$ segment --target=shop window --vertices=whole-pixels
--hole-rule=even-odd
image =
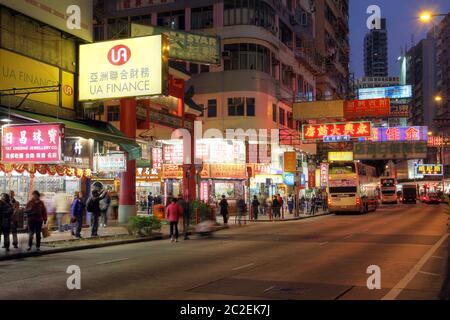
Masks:
[[[255,98],[246,98],[247,116],[255,117]]]
[[[215,99],[210,99],[212,100],[208,100],[208,107],[207,116],[208,118],[212,118],[217,117],[217,100]]]
[[[281,125],[285,125],[285,110],[281,108],[279,110],[279,122]]]
[[[248,43],[241,43],[237,44],[226,44],[224,47],[224,51],[227,52],[228,56],[224,63],[224,70],[255,70],[263,72],[270,74],[270,61],[271,51],[267,48],[261,45],[254,44]]]
[[[119,121],[120,117],[120,107],[118,106],[109,106],[107,112],[107,121],[110,122],[115,121]]]
[[[272,116],[273,122],[275,122],[276,124],[277,120],[277,106],[278,105],[274,104],[272,106]]]
[[[212,28],[213,26],[213,6],[206,6],[208,7],[192,8],[191,13],[191,29],[197,29]]]
[[[228,98],[228,115],[231,116],[244,116],[245,103],[244,98]]]

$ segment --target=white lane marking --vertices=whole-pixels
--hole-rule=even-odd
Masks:
[[[353,234],[351,234],[346,236],[342,239],[347,239],[353,236]]]
[[[322,242],[324,243],[320,243],[319,246],[323,246],[328,244],[330,242]]]
[[[432,256],[431,258],[438,259],[442,259],[440,260],[444,259],[444,257],[438,256]]]
[[[419,261],[409,272],[409,273],[396,284],[381,300],[395,300],[398,296],[407,286],[412,279],[419,273],[421,269],[429,259],[442,244],[449,236],[449,233],[447,233],[442,236],[440,240],[431,247],[427,252]]]
[[[264,293],[265,293],[273,289],[274,288],[276,287],[274,286],[272,286],[270,287],[265,290],[264,289]]]
[[[244,265],[239,267],[237,267],[231,270],[234,271],[235,271],[247,268],[252,266],[256,264],[253,263],[249,263],[251,264]]]
[[[97,265],[101,265],[113,263],[119,262],[127,260],[129,260],[129,258],[121,258],[123,259],[118,259],[105,261],[96,263]]]
[[[418,272],[421,274],[440,277],[442,276],[440,274],[432,273],[422,271]]]

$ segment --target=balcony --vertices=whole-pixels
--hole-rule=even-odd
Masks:
[[[306,68],[312,73],[316,76],[321,75],[325,73],[325,69],[324,58],[314,47],[298,47],[294,49],[294,53],[297,60]]]

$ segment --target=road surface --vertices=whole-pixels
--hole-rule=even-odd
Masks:
[[[443,206],[432,206],[418,204],[386,206],[369,215],[332,215],[299,221],[280,223],[262,223],[218,232],[213,239],[195,239],[172,244],[167,240],[126,245],[26,258],[22,260],[0,262],[0,299],[302,299],[437,299],[445,276],[448,239],[447,217]],[[70,265],[79,266],[81,271],[81,290],[67,290],[66,281],[69,276],[66,271]],[[381,273],[381,290],[371,290],[367,289],[367,268],[372,265],[379,266]]]

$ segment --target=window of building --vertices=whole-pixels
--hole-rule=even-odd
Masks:
[[[213,23],[213,6],[206,6],[208,7],[192,8],[191,13],[191,29],[198,29],[211,28],[214,26]]]
[[[287,115],[287,126],[291,129],[295,128],[294,127],[293,115],[292,112],[288,112]]]
[[[276,34],[275,11],[269,4],[262,0],[224,0],[224,26],[239,25],[253,25],[265,28],[275,34]]]
[[[285,110],[281,108],[279,110],[279,122],[281,125],[285,125]]]
[[[263,46],[255,44],[247,43],[242,43],[238,44],[228,44],[224,45],[224,51],[229,53],[229,57],[225,58],[224,67],[225,70],[255,70],[263,72],[270,74],[270,59],[271,53],[269,49]]]
[[[277,106],[278,105],[274,104],[272,106],[272,116],[273,122],[277,122]]]
[[[211,99],[209,100],[208,101],[208,107],[207,116],[208,118],[212,118],[217,117],[217,100],[215,99]]]
[[[255,115],[255,98],[246,98],[246,104],[247,116],[251,116],[254,117]]]
[[[160,26],[175,29],[181,30],[185,30],[185,11],[183,10],[177,10],[179,11],[160,12],[157,16],[157,25]]]
[[[119,121],[120,117],[120,107],[118,106],[109,106],[107,110],[107,121],[110,122],[115,121]]]
[[[228,115],[231,116],[244,116],[245,105],[245,101],[244,98],[228,98]]]

